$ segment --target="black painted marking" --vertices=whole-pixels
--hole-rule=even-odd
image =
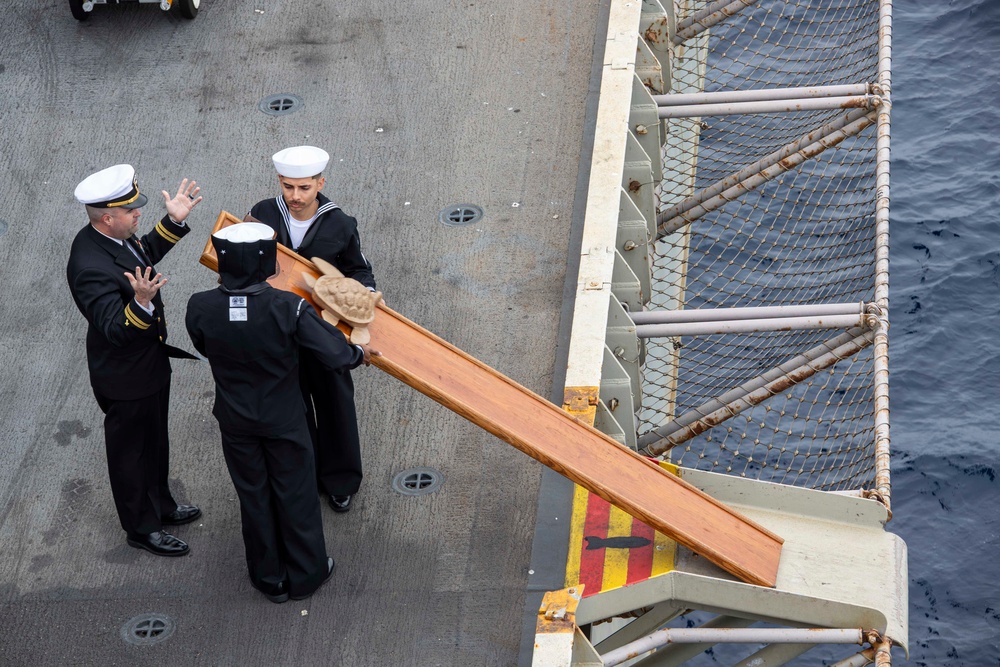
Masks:
[[[595,536],[585,536],[584,538],[587,543],[586,550],[594,550],[610,548],[627,549],[638,548],[647,546],[652,543],[648,538],[633,536],[623,536],[606,538],[602,538]]]

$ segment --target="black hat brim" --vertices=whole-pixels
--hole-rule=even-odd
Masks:
[[[121,205],[117,208],[129,209],[133,209],[140,208],[144,206],[148,203],[148,199],[145,194],[140,193],[134,201],[130,203]]]

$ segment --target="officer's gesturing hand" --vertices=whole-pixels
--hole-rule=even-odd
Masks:
[[[200,189],[193,180],[189,182],[185,177],[182,181],[175,196],[171,199],[167,191],[163,190],[161,192],[164,198],[166,208],[171,220],[178,223],[183,222],[194,207],[204,199],[199,195]]]
[[[144,271],[137,265],[134,275],[127,272],[124,274],[128,279],[135,293],[136,302],[145,309],[149,310],[151,300],[168,280],[159,273],[150,279],[151,267],[146,267]]]

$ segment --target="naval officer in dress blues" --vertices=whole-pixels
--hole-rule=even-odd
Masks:
[[[372,291],[376,288],[372,267],[362,251],[356,219],[348,215],[321,193],[326,181],[322,174],[329,161],[329,153],[315,146],[298,146],[281,150],[272,156],[281,190],[281,195],[256,203],[245,219],[259,221],[271,227],[277,234],[277,241],[307,259],[318,257],[333,265],[347,277],[355,279]],[[362,479],[362,461],[351,371],[331,372],[315,361],[306,349],[301,364],[303,387],[310,430],[313,438],[319,487],[337,513],[349,511],[353,496],[358,492]]]
[[[170,357],[196,358],[167,344],[167,327],[160,290],[167,281],[153,266],[191,229],[184,222],[193,208],[202,200],[196,183],[185,178],[172,198],[162,190],[167,214],[143,237],[136,237],[141,209],[148,200],[140,191],[133,166],[121,163],[88,176],[75,188],[76,199],[85,206],[88,222],[73,239],[66,276],[75,303],[88,322],[86,345],[90,380],[98,405],[105,415],[104,430],[110,483],[118,516],[129,545],[162,556],[182,556],[190,550],[186,543],[163,530],[163,526],[189,523],[202,515],[198,507],[176,503],[168,486],[169,449],[168,420],[170,381]]]

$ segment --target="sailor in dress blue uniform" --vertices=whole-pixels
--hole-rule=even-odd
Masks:
[[[322,173],[329,161],[329,154],[320,148],[309,146],[298,146],[282,150],[272,156],[282,194],[259,202],[251,209],[246,219],[262,222],[274,230],[278,242],[307,259],[318,257],[330,263],[347,277],[355,279],[372,291],[376,288],[372,267],[362,251],[356,219],[346,214],[320,192],[326,183]],[[314,444],[319,490],[327,496],[334,511],[345,512],[350,509],[353,496],[358,492],[363,477],[361,452],[352,378],[349,371],[330,372],[311,360],[305,351],[302,366],[303,392],[309,413],[308,421]]]
[[[218,255],[221,287],[191,296],[185,321],[194,347],[208,358],[217,385],[213,413],[219,422],[225,459],[240,502],[243,534],[249,576],[252,584],[274,603],[307,597],[332,575],[334,562],[326,552],[312,447],[299,380],[299,367],[303,350],[330,372],[347,371],[369,360],[366,348],[349,344],[337,329],[321,319],[309,303],[293,293],[275,289],[265,281],[276,271],[276,244],[273,231],[265,225],[249,222],[230,226],[213,234],[212,241]]]

